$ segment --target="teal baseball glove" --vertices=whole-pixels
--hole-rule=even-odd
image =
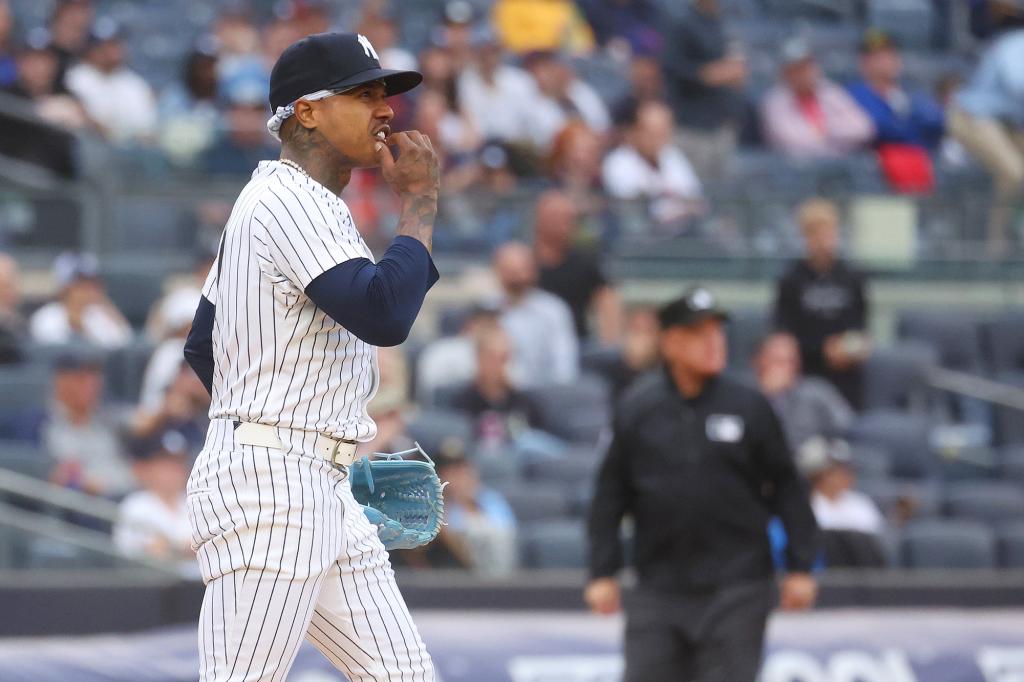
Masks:
[[[377,534],[387,550],[411,549],[427,544],[435,538],[443,523],[444,514],[443,485],[436,473],[434,463],[417,444],[415,449],[384,455],[384,459],[370,459],[364,456],[350,467],[350,480],[353,496],[362,506],[367,519],[377,527]],[[427,461],[405,460],[402,456],[418,452]]]

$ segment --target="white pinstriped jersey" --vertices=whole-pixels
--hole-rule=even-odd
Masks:
[[[210,416],[325,433],[336,438],[366,441],[376,435],[376,426],[365,410],[378,385],[376,348],[357,338],[314,305],[303,291],[321,273],[348,259],[373,256],[356,229],[346,203],[314,180],[280,161],[262,161],[237,200],[225,228],[223,247],[204,285],[203,294],[216,308],[213,333],[214,373]]]

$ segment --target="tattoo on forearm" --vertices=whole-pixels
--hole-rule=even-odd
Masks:
[[[397,230],[398,234],[410,236],[422,242],[430,252],[432,248],[432,240],[433,228],[437,210],[437,198],[432,196],[418,196],[411,198],[404,202]]]

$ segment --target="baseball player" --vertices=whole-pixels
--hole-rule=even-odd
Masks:
[[[372,44],[362,35],[334,33],[307,36],[285,50],[271,72],[269,130],[282,141],[281,159],[261,162],[233,206],[187,342],[185,356],[212,394],[210,430],[188,481],[187,502],[195,547],[206,589],[199,623],[200,680],[214,682],[271,682],[285,679],[304,637],[353,681],[434,681],[432,662],[398,590],[385,548],[353,498],[348,477],[356,444],[374,437],[376,429],[365,408],[378,387],[376,348],[404,341],[426,294],[438,277],[430,256],[439,182],[438,162],[429,138],[415,131],[394,133],[388,125],[394,115],[385,98],[419,85],[420,73],[382,69]],[[402,202],[397,237],[376,264],[339,195],[355,168],[378,166]]]

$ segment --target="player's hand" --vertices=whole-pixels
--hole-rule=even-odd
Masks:
[[[780,589],[780,605],[783,610],[792,611],[806,610],[812,607],[816,601],[818,589],[817,582],[810,573],[789,573],[783,578]]]
[[[385,180],[400,197],[438,197],[440,178],[439,160],[430,140],[426,135],[414,130],[390,134],[383,143],[378,143],[377,148],[382,174]],[[399,157],[396,161],[390,149],[391,145],[398,148]]]
[[[617,578],[606,577],[591,580],[586,587],[584,593],[584,600],[591,610],[595,613],[603,615],[610,615],[618,612],[621,608],[621,589]]]

